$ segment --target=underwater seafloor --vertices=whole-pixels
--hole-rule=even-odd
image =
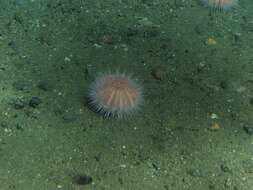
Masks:
[[[0,91],[0,190],[74,190],[78,189],[95,190],[249,190],[253,187],[253,7],[253,0],[241,0],[238,7],[228,11],[211,10],[205,7],[197,0],[126,0],[0,0]],[[103,117],[87,108],[85,97],[88,87],[98,73],[117,69],[133,75],[143,85],[144,103],[139,112],[123,120]]]

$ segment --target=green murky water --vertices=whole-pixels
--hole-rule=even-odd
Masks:
[[[249,0],[240,0],[239,6],[229,11],[217,11],[206,8],[198,0],[127,0],[0,0],[0,135],[0,190],[70,190],[74,189],[112,190],[250,190],[253,185],[253,26],[253,2]],[[143,87],[144,103],[139,112],[124,120],[103,117],[87,108],[85,96],[89,85],[99,73],[117,69],[133,75]]]

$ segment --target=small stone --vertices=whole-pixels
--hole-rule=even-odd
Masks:
[[[47,91],[50,89],[48,82],[44,81],[40,81],[37,86],[39,88],[42,90]]]
[[[228,87],[228,83],[225,81],[221,81],[219,85],[222,89],[226,89]]]
[[[74,184],[81,185],[87,185],[92,183],[92,177],[91,176],[83,175],[76,175],[78,176],[74,176],[73,180]]]
[[[42,100],[38,97],[32,97],[29,102],[29,106],[35,108],[40,104],[41,104]]]
[[[211,113],[210,118],[213,119],[218,119],[218,115],[214,113]]]
[[[128,37],[132,37],[138,35],[138,30],[135,28],[127,28],[126,35]]]
[[[193,177],[202,177],[202,175],[200,171],[201,170],[195,169],[189,169],[188,168],[187,173]]]
[[[165,78],[165,74],[166,74],[164,70],[165,69],[160,68],[162,67],[157,67],[155,68],[151,71],[151,73],[152,77],[157,80],[161,80],[160,81],[164,79]]]
[[[217,43],[217,41],[213,38],[209,37],[206,41],[206,45],[216,45]]]
[[[64,60],[64,62],[70,62],[71,60],[71,58],[67,57],[65,57]]]
[[[215,185],[213,184],[209,184],[209,189],[211,190],[215,189]]]
[[[101,38],[101,42],[104,44],[109,44],[110,45],[114,43],[113,35],[105,35]]]
[[[250,98],[249,102],[252,106],[253,104],[253,98]]]
[[[31,85],[25,81],[17,81],[13,83],[13,86],[16,90],[28,92],[31,90]]]
[[[69,123],[77,121],[78,117],[77,115],[69,113],[65,113],[67,114],[64,114],[62,118],[63,118],[63,120],[67,123]]]
[[[13,101],[9,104],[13,105],[14,109],[23,109],[25,107],[26,103],[23,99],[19,98],[15,98],[17,99],[11,100]]]
[[[11,133],[12,131],[12,130],[8,128],[4,128],[4,132],[7,133]]]
[[[228,173],[232,173],[231,169],[226,165],[222,164],[221,165],[220,167],[222,171]]]
[[[252,135],[253,135],[253,126],[252,126],[248,124],[244,124],[243,127],[243,128],[247,134]]]
[[[22,126],[19,124],[17,124],[16,127],[17,130],[23,130],[23,126]]]

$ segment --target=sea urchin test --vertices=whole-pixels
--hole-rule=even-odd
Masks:
[[[88,94],[89,104],[91,108],[95,111],[103,114],[106,116],[111,116],[121,118],[127,116],[132,113],[136,111],[140,106],[143,100],[141,87],[130,77],[124,74],[115,73],[115,74],[109,73],[103,74],[97,77],[90,87]]]

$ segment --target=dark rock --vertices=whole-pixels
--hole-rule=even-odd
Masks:
[[[97,155],[94,156],[94,157],[97,162],[99,162],[101,159],[101,155],[99,154]]]
[[[9,47],[15,51],[17,50],[17,46],[15,42],[14,41],[10,41],[8,44]]]
[[[118,179],[118,180],[121,185],[123,185],[123,180],[120,176]]]
[[[69,113],[65,113],[67,114],[64,114],[62,118],[63,118],[63,120],[67,123],[75,122],[78,118],[78,116],[74,114]]]
[[[243,128],[247,134],[252,135],[253,135],[253,126],[248,124],[245,124],[244,123]]]
[[[44,81],[40,81],[37,86],[39,88],[42,90],[47,91],[50,89],[48,82]]]
[[[19,98],[15,98],[17,99],[13,99],[10,104],[15,108],[13,109],[23,109],[26,105],[26,103],[23,99]]]
[[[157,67],[155,68],[151,71],[151,73],[152,77],[157,80],[161,80],[160,81],[164,79],[166,74],[165,69],[161,67]]]
[[[132,37],[137,35],[138,34],[138,30],[135,28],[128,28],[126,32],[127,37]]]
[[[224,183],[225,188],[229,188],[228,189],[232,186],[232,179],[231,178],[227,178]]]
[[[215,189],[215,185],[213,184],[209,184],[209,189],[211,190]]]
[[[92,177],[91,176],[83,175],[76,175],[78,176],[74,176],[73,180],[74,184],[81,185],[87,185],[92,183]]]
[[[219,85],[222,89],[226,89],[228,87],[228,83],[225,81],[221,81]]]
[[[152,165],[155,170],[159,170],[159,167],[154,163],[152,163]]]
[[[17,81],[13,83],[13,86],[16,90],[23,91],[27,92],[31,90],[31,85],[28,83],[24,81]]]
[[[253,104],[253,98],[250,98],[249,102],[252,106]]]
[[[19,124],[17,124],[16,127],[17,130],[23,130],[23,126]]]
[[[153,28],[146,29],[143,34],[144,37],[149,38],[153,38],[158,37],[160,33],[159,34],[159,29],[158,31],[156,27],[151,27]]]
[[[188,169],[187,172],[190,176],[195,177],[202,177],[203,176],[200,171],[201,170],[195,169]]]
[[[222,171],[228,173],[232,173],[231,169],[226,165],[222,164],[221,165],[220,167]]]
[[[38,97],[32,97],[29,102],[29,106],[35,108],[40,104],[41,104],[42,100]]]

